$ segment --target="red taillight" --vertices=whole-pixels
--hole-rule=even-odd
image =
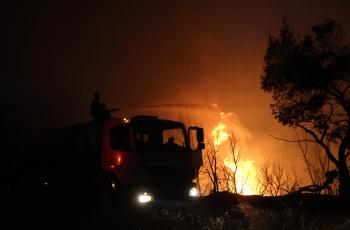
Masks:
[[[110,154],[108,159],[105,163],[108,168],[113,169],[120,165],[124,164],[124,152],[118,150],[118,151],[113,152]]]
[[[121,151],[115,151],[117,152],[113,152],[111,158],[112,156],[112,159],[108,161],[107,160],[108,166],[109,167],[113,169],[118,166],[122,165],[124,160],[124,153]]]
[[[119,152],[117,152],[113,154],[114,156],[114,161],[117,166],[121,165],[123,161],[123,153],[118,151]]]

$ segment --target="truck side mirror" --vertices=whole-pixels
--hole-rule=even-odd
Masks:
[[[197,149],[201,150],[205,148],[204,139],[204,129],[199,127],[189,127],[188,129],[188,133],[191,146],[192,150],[196,150]]]
[[[202,128],[197,128],[197,142],[200,143],[204,142],[204,129]]]
[[[200,150],[204,150],[205,148],[205,143],[201,142],[198,144],[198,149]]]

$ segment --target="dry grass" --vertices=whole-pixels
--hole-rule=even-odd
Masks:
[[[318,212],[308,213],[288,207],[281,209],[265,209],[254,207],[246,203],[240,203],[237,208],[226,211],[222,216],[197,216],[190,213],[184,213],[163,209],[158,212],[153,213],[144,217],[145,221],[139,226],[139,229],[186,229],[190,230],[194,229],[213,230],[242,230],[246,229],[253,230],[294,230],[292,229],[319,230],[334,229],[341,230],[350,229],[350,214],[331,214]]]

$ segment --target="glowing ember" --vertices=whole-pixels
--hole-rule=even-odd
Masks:
[[[213,142],[215,149],[221,152],[226,152],[224,158],[224,162],[225,167],[229,168],[235,176],[236,186],[236,191],[241,194],[250,195],[257,194],[257,185],[256,172],[253,161],[240,159],[235,163],[231,152],[229,152],[233,150],[227,150],[227,148],[221,148],[225,141],[229,140],[230,136],[226,129],[226,125],[222,122],[212,130],[212,134]],[[220,113],[221,118],[225,118],[224,113]],[[230,188],[235,188],[232,180]],[[235,156],[237,156],[238,152],[234,152]]]

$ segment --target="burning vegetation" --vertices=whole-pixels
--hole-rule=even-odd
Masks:
[[[230,121],[234,115],[233,113],[227,113],[221,112],[219,115],[220,119],[219,123],[212,128],[207,137],[207,147],[204,153],[204,164],[200,172],[200,187],[202,195],[206,195],[217,192],[226,191],[242,195],[259,195],[274,196],[286,194],[299,188],[302,182],[301,178],[297,173],[295,167],[287,167],[282,159],[271,160],[266,160],[262,162],[257,162],[248,158],[241,144],[244,140],[241,142],[237,133],[241,127],[232,125]]]
[[[257,173],[254,162],[248,159],[243,159],[239,145],[238,147],[239,141],[238,137],[232,130],[230,133],[229,129],[233,130],[233,128],[228,126],[225,120],[232,116],[232,113],[226,113],[221,112],[220,115],[221,121],[212,130],[210,134],[207,138],[207,148],[204,159],[204,166],[202,169],[200,177],[202,177],[201,183],[202,193],[207,194],[212,192],[227,191],[244,195],[249,195],[258,194],[257,185]]]

